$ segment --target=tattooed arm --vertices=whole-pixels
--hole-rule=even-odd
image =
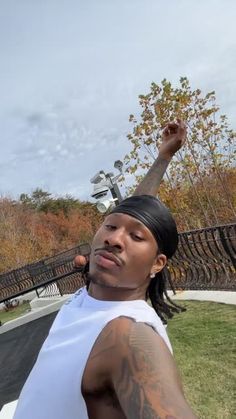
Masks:
[[[159,149],[159,154],[157,158],[147,173],[144,178],[134,191],[133,195],[139,195],[146,194],[156,196],[162,179],[167,169],[169,163],[174,155],[183,145],[186,139],[186,127],[182,120],[177,119],[177,122],[171,122],[167,124],[163,131],[162,137],[162,141],[161,145]]]
[[[132,320],[123,318],[119,320],[119,338],[117,343],[116,354],[112,375],[112,382],[115,392],[126,418],[129,419],[196,419],[196,417],[190,408],[184,396],[181,384],[175,363],[169,350],[160,336],[150,327],[142,323],[136,323]]]

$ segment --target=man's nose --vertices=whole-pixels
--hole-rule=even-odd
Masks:
[[[104,239],[105,244],[110,246],[115,247],[121,251],[124,249],[124,232],[119,229],[110,232],[109,235],[106,236],[105,241]]]

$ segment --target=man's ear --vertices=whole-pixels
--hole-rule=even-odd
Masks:
[[[151,275],[156,274],[162,270],[165,266],[167,262],[167,258],[164,254],[161,254],[157,255],[155,262],[152,267],[150,274]]]

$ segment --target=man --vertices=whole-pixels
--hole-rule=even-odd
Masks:
[[[167,125],[163,133],[163,141],[157,160],[135,192],[134,196],[125,200],[108,215],[93,240],[90,258],[87,289],[83,288],[61,309],[40,352],[38,359],[23,389],[14,418],[19,419],[105,419],[194,418],[194,415],[186,402],[173,358],[171,346],[164,327],[156,312],[162,312],[163,303],[159,298],[161,291],[158,278],[168,259],[175,251],[178,241],[176,225],[168,209],[158,200],[150,195],[156,195],[160,181],[172,156],[185,140],[186,130],[182,120]],[[146,302],[147,296],[151,299],[155,312]]]

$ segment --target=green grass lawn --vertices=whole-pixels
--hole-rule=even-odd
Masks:
[[[236,352],[235,348],[236,326],[236,307],[232,305],[221,304],[219,303],[190,301],[192,302],[181,302],[180,304],[186,307],[187,311],[176,315],[168,323],[168,333],[171,340],[174,351],[175,358],[181,374],[186,396],[190,404],[199,418],[204,419],[228,419],[236,418]]]
[[[20,316],[24,314],[29,310],[30,310],[30,305],[28,302],[24,302],[24,303],[15,308],[12,309],[12,310],[5,312],[7,311],[0,311],[0,320],[2,323],[3,324]]]

